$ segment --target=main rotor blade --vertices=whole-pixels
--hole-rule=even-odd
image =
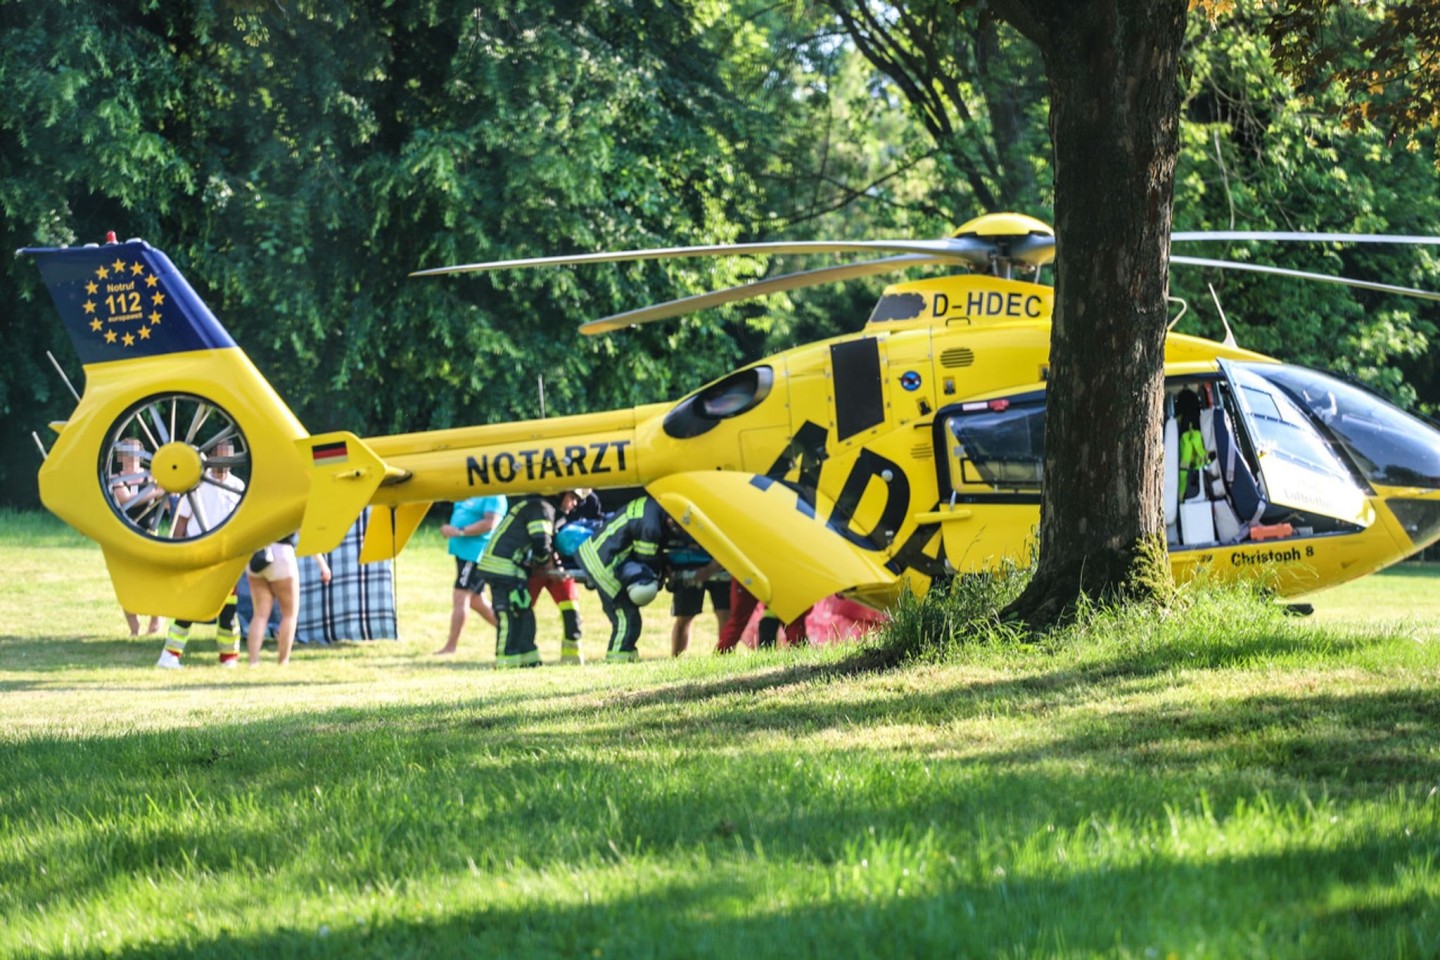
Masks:
[[[1430,300],[1440,301],[1440,293],[1392,285],[1277,267],[1237,262],[1180,256],[1172,256],[1169,261],[1175,264],[1204,266],[1269,274],[1332,283],[1381,292],[1398,294]]]
[[[924,254],[942,260],[958,261],[977,266],[986,266],[995,247],[993,243],[974,237],[960,237],[935,240],[829,241],[762,242],[591,253],[496,261],[418,270],[409,275],[415,277],[541,266],[560,266],[670,258],[759,254],[826,254],[859,252]]]
[[[605,317],[584,323],[578,328],[582,334],[593,335],[611,332],[629,326],[652,322],[728,303],[780,292],[890,272],[908,267],[949,262],[948,258],[926,254],[912,253],[881,259],[802,271],[662,303]]]
[[[1246,231],[1193,231],[1172,233],[1171,240],[1175,241],[1238,240],[1355,243],[1372,243],[1430,245],[1440,245],[1440,236],[1388,235],[1305,232]]]

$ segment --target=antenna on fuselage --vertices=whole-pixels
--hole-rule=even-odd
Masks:
[[[1221,344],[1228,347],[1238,347],[1238,344],[1229,325],[1222,306],[1221,305],[1217,294],[1212,284],[1206,283],[1218,311],[1222,325],[1225,331],[1225,337]]]
[[[56,358],[51,351],[47,350],[46,355],[69,390],[78,404],[81,398]]]

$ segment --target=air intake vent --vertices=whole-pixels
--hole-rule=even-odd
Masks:
[[[926,460],[933,459],[933,447],[929,444],[917,445],[912,449],[912,458],[916,460]]]
[[[949,349],[942,352],[940,360],[943,367],[950,368],[968,367],[974,363],[974,355],[972,350],[963,347]]]

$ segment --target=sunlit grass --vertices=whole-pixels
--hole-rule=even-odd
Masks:
[[[958,640],[892,669],[870,669],[853,646],[711,658],[715,627],[706,613],[687,657],[668,660],[668,611],[649,609],[640,665],[492,672],[493,638],[473,622],[456,658],[433,658],[447,624],[451,567],[429,531],[399,561],[402,639],[300,651],[291,666],[221,671],[201,638],[184,672],[155,671],[158,639],[128,639],[97,550],[48,519],[22,515],[0,533],[14,576],[0,601],[0,956],[573,956],[1428,957],[1440,953],[1440,701],[1432,593],[1381,576],[1318,601],[1316,618],[1292,619],[1237,591],[1186,595],[1165,615],[1110,610],[1033,645],[1005,636]],[[558,658],[558,617],[542,599],[541,652]],[[604,651],[603,617],[587,593],[587,654]],[[912,622],[933,625],[945,613],[914,608]],[[1377,608],[1396,614],[1380,629],[1370,623]]]

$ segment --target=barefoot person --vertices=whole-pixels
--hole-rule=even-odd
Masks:
[[[486,601],[483,592],[486,581],[479,567],[479,561],[490,541],[493,530],[508,511],[507,497],[500,495],[468,498],[454,504],[449,523],[442,525],[441,532],[448,540],[447,551],[455,559],[456,575],[452,592],[452,608],[448,639],[443,647],[436,651],[436,655],[454,654],[471,609],[493,628],[497,622],[491,603]]]
[[[253,607],[247,633],[248,663],[253,667],[259,663],[261,650],[272,609],[278,604],[281,619],[276,633],[277,663],[282,666],[288,664],[297,626],[300,595],[299,569],[295,551],[295,536],[293,534],[256,553],[251,561],[247,573]],[[315,554],[322,582],[329,583],[332,574],[323,554]]]
[[[139,507],[162,496],[163,492],[153,481],[150,472],[142,464],[142,445],[140,439],[134,437],[123,439],[116,444],[115,451],[118,462],[110,477],[110,488],[114,502],[128,511]],[[140,632],[140,617],[135,613],[123,611],[132,637],[138,636]],[[158,632],[161,620],[157,617],[150,616],[146,634],[154,634]]]

